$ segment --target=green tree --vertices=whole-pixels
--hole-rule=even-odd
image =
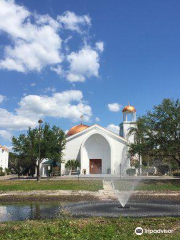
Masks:
[[[36,164],[36,161],[38,157],[38,131],[36,128],[34,129],[29,128],[27,132],[27,134],[20,134],[18,138],[17,138],[13,136],[12,140],[13,150],[16,155],[17,168],[20,174],[21,173],[30,173],[32,176],[34,173],[35,168]]]
[[[61,163],[61,162],[63,155],[63,150],[65,147],[65,133],[58,127],[54,126],[51,128],[49,124],[45,123],[42,127],[40,132],[38,128],[31,129],[31,128],[28,129],[27,134],[20,134],[18,138],[14,137],[12,139],[13,149],[16,154],[17,154],[19,159],[24,162],[27,167],[30,171],[32,175],[34,174],[34,170],[36,165],[36,163],[39,157],[39,140],[41,145],[40,152],[40,161],[41,163],[42,159],[47,158],[53,160],[53,161]]]
[[[180,169],[180,109],[180,103],[179,99],[175,101],[171,99],[164,99],[160,105],[154,107],[152,111],[148,111],[146,115],[138,119],[142,124],[142,128],[143,141],[140,140],[141,138],[139,137],[139,141],[135,141],[135,143],[130,145],[130,150],[131,154],[136,154],[138,150],[146,155],[160,160],[164,162],[170,161],[171,162],[176,162]]]
[[[163,159],[167,158],[176,162],[180,168],[180,112],[180,103],[178,98],[176,101],[169,99],[164,99],[162,103],[159,105],[154,107],[153,111],[148,113],[146,117],[146,123],[147,126],[151,131],[153,133],[149,139],[150,142],[153,143],[153,148],[152,155],[161,159]]]
[[[133,135],[134,137],[134,143],[129,144],[129,152],[131,156],[139,155],[138,156],[138,170],[140,176],[141,163],[141,159],[146,152],[145,136],[149,133],[145,127],[145,119],[143,118],[139,118],[136,123],[136,126],[130,128],[128,135]]]
[[[23,171],[23,169],[21,165],[20,167],[20,163],[23,163],[23,161],[20,161],[20,159],[19,155],[18,155],[15,153],[9,152],[9,163],[8,161],[9,168],[13,174],[18,174],[18,178],[20,175]]]

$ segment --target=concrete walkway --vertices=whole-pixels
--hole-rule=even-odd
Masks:
[[[103,190],[99,190],[99,192],[101,196],[102,199],[111,200],[113,199],[114,201],[116,198],[115,193],[112,186],[112,181],[110,180],[103,180]]]
[[[118,179],[120,180],[121,179],[138,180],[136,179],[145,180],[175,180],[180,179],[179,177],[165,176],[132,176],[122,177],[120,178],[120,175],[104,174],[80,174],[79,177],[79,179],[84,180],[90,180],[88,179],[95,180],[103,180],[108,181]],[[78,179],[78,175],[66,175],[62,176],[57,176],[49,179],[52,180],[69,180],[74,179],[72,180]]]
[[[180,181],[180,178],[176,177],[168,176],[149,176],[129,177],[120,177],[119,175],[105,174],[85,174],[87,175],[82,174],[78,176],[79,175],[70,175],[58,176],[50,178],[50,179],[46,177],[44,178],[43,176],[41,180],[63,180],[78,180],[79,177],[79,180],[103,180],[107,181],[124,179],[133,180],[138,180],[136,179],[143,180],[175,180],[179,179]],[[17,174],[11,174],[13,175],[0,176],[0,181],[3,180],[34,180],[37,178],[35,177],[31,178],[33,177],[21,176],[19,179]]]
[[[110,192],[108,191],[113,191],[111,179],[110,181],[104,180],[103,181],[103,187],[104,191]]]

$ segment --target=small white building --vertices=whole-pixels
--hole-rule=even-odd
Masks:
[[[3,169],[4,172],[6,167],[7,169],[8,167],[9,153],[9,152],[7,148],[0,145],[0,167],[4,168]]]
[[[50,171],[52,170],[53,162],[53,161],[46,158],[47,159],[43,159],[40,164],[40,176],[43,177],[49,177],[50,175]],[[35,176],[37,176],[37,167],[35,169]],[[38,164],[38,160],[36,163],[36,165]],[[58,164],[57,164],[58,166],[60,165]]]
[[[136,111],[133,106],[127,105],[123,110],[123,121],[120,125],[119,135],[112,132],[104,128],[97,124],[89,126],[82,124],[72,127],[67,134],[66,144],[66,148],[64,151],[64,163],[61,164],[61,168],[62,174],[66,173],[65,165],[68,160],[74,159],[80,161],[80,173],[93,174],[111,174],[120,175],[118,174],[126,175],[126,171],[130,166],[130,159],[128,153],[128,142],[134,142],[134,136],[129,136],[128,133],[130,128],[136,126]]]

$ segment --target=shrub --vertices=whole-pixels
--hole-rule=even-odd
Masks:
[[[2,167],[0,167],[0,176],[5,176],[5,172],[4,172]]]
[[[126,173],[130,176],[134,176],[136,172],[136,169],[130,168],[126,170]]]
[[[77,167],[80,167],[80,164],[78,160],[68,160],[65,165],[65,168],[71,170],[77,170]]]
[[[157,170],[153,167],[146,166],[142,166],[142,172],[144,176],[147,176],[148,173],[149,176],[153,176],[155,174],[155,170]]]
[[[180,172],[179,171],[175,171],[174,173],[173,171],[173,176],[178,177],[180,177]]]
[[[159,172],[158,171],[155,175],[154,173],[154,176],[163,176],[163,174]]]
[[[169,172],[169,166],[165,164],[161,164],[157,166],[158,171],[164,175]]]
[[[11,172],[10,169],[6,168],[5,167],[5,171],[8,176]]]

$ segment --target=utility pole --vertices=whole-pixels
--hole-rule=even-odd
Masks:
[[[122,170],[122,164],[120,162],[120,178],[121,180]]]
[[[39,122],[39,155],[37,169],[37,181],[40,181],[41,177],[40,174],[40,170],[41,156],[41,125],[43,122],[43,120],[39,119],[38,124]]]

